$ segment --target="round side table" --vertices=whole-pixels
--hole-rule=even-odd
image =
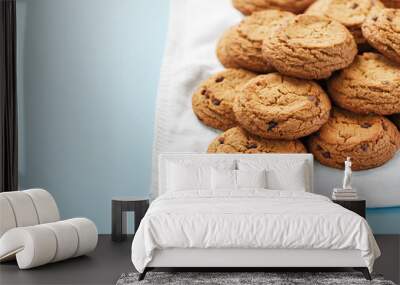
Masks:
[[[148,208],[149,204],[149,199],[142,197],[112,197],[112,241],[121,241],[126,240],[127,236],[127,212],[134,212],[135,220],[135,233],[138,228],[140,223]]]

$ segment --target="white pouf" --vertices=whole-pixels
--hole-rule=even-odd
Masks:
[[[88,253],[96,248],[98,237],[97,229],[95,225],[91,220],[84,218],[77,218],[61,221],[59,221],[59,212],[56,204],[52,196],[46,191],[42,189],[30,189],[32,190],[0,193],[0,261],[4,261],[16,258],[18,265],[20,269],[26,269],[83,255]]]

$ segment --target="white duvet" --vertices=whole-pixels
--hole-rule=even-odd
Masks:
[[[330,249],[359,249],[367,266],[372,273],[373,262],[380,254],[378,246],[366,221],[361,217],[335,204],[323,196],[304,192],[288,191],[277,191],[250,189],[241,191],[211,193],[202,191],[184,191],[167,193],[154,200],[141,223],[134,238],[132,246],[132,261],[137,270],[141,273],[152,258],[155,249],[175,248],[249,248]]]

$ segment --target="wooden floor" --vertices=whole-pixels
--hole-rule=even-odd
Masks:
[[[121,274],[125,272],[135,271],[130,259],[130,253],[131,239],[120,243],[113,243],[109,235],[100,235],[99,242],[96,250],[88,256],[80,257],[73,259],[28,270],[19,270],[15,262],[0,264],[0,285],[19,284],[115,284]],[[376,238],[382,252],[382,257],[377,260],[375,266],[375,271],[384,275],[386,279],[390,279],[396,283],[400,283],[400,235],[378,235]]]

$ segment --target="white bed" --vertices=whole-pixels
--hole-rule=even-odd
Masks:
[[[369,273],[372,269],[374,261],[381,254],[366,220],[334,203],[324,196],[313,194],[313,157],[309,154],[268,154],[252,155],[230,154],[181,154],[161,154],[159,162],[159,184],[156,196],[138,229],[132,244],[132,261],[137,270],[142,273],[141,279],[149,269],[156,267],[291,267],[354,267],[362,270],[366,278],[370,278]],[[208,177],[202,176],[210,167],[231,173],[261,173],[258,169],[266,169],[267,186],[263,188],[228,188],[215,189],[215,181],[209,190]],[[191,177],[185,169],[200,168],[199,175]],[[193,189],[187,189],[177,182],[184,182],[189,183],[195,180]],[[175,177],[171,169],[177,165],[184,168],[177,168],[180,172]],[[239,183],[237,175],[235,182]]]

